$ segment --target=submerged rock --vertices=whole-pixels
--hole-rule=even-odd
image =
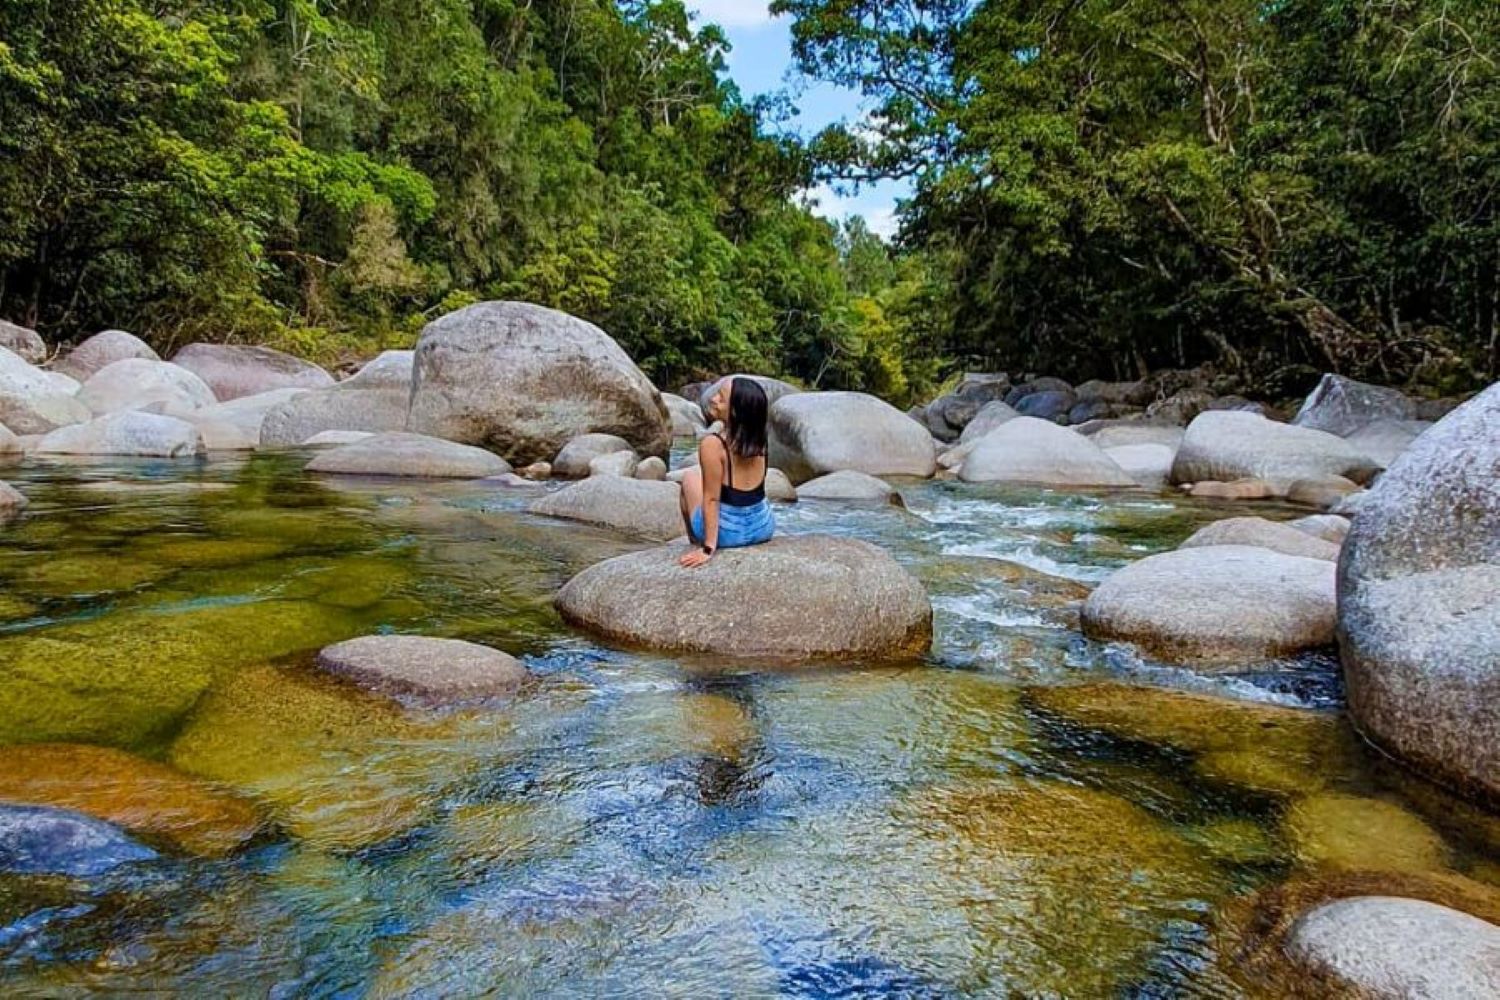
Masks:
[[[479,479],[511,472],[511,468],[504,460],[485,450],[417,434],[394,432],[376,435],[354,443],[333,448],[315,457],[306,467],[309,472],[365,476]]]
[[[962,464],[961,475],[966,482],[1000,482],[1079,487],[1135,487],[1137,482],[1097,446],[1077,433],[1047,421],[1029,417],[1017,417],[979,440]]]
[[[0,748],[0,801],[76,811],[152,839],[161,839],[188,853],[210,856],[227,855],[256,835],[262,824],[254,805],[171,768],[118,750],[78,744],[41,744]]]
[[[538,515],[584,522],[621,531],[655,541],[669,541],[686,533],[680,509],[680,487],[674,483],[658,483],[612,476],[600,476],[584,480],[544,497],[531,505],[530,512]]]
[[[82,386],[76,398],[98,416],[145,409],[155,403],[181,410],[194,410],[213,405],[216,401],[211,388],[192,372],[173,364],[137,358],[131,358],[110,363],[90,377]]]
[[[1295,425],[1346,437],[1379,420],[1411,420],[1416,418],[1416,403],[1398,390],[1367,384],[1332,373],[1324,375],[1318,385],[1307,398],[1293,421]]]
[[[128,863],[152,860],[157,856],[154,852],[130,839],[113,826],[76,812],[41,807],[0,803],[0,872],[93,877]]]
[[[125,331],[112,329],[103,331],[88,338],[51,366],[53,370],[69,376],[81,382],[85,381],[108,365],[121,360],[136,359],[158,362],[162,360],[156,351],[139,338]]]
[[[1111,575],[1085,602],[1082,618],[1085,633],[1094,639],[1131,641],[1158,659],[1202,665],[1239,665],[1332,645],[1334,638],[1334,565],[1326,560],[1304,558],[1241,545],[1218,545],[1164,553],[1143,559]]]
[[[844,470],[819,477],[802,484],[796,495],[804,499],[902,504],[900,495],[891,485],[876,477],[849,470]]]
[[[1237,545],[1258,547],[1293,556],[1336,561],[1339,554],[1339,546],[1289,525],[1257,517],[1235,517],[1214,522],[1197,531],[1180,545],[1180,549],[1208,546]]]
[[[491,697],[512,692],[527,678],[527,671],[514,657],[492,648],[458,640],[399,635],[374,635],[346,641],[323,649],[317,658],[320,668],[373,692],[401,697],[409,697],[430,705]]]
[[[485,447],[518,464],[550,459],[573,437],[590,432],[617,434],[638,454],[666,456],[672,443],[671,424],[660,394],[618,344],[598,327],[561,312],[520,302],[488,302],[469,306],[434,321],[424,329],[417,350],[413,382],[410,430]]]
[[[677,565],[685,547],[671,546],[619,557],[597,565],[576,576],[558,593],[557,606],[567,621],[612,640],[665,651],[694,652],[779,661],[826,659],[903,659],[925,655],[932,638],[932,608],[922,585],[881,549],[850,539],[812,535],[777,538],[765,545],[719,551],[707,565],[690,571]]]
[[[1467,793],[1500,802],[1500,714],[1494,707],[1500,684],[1500,452],[1500,386],[1493,386],[1424,433],[1367,494],[1354,521],[1339,570],[1339,631],[1351,717],[1366,736],[1422,771]]]
[[[1440,835],[1414,814],[1389,801],[1325,791],[1297,800],[1288,810],[1283,820],[1287,836],[1298,859],[1305,865],[1366,871],[1422,872],[1443,870],[1447,865],[1448,850]]]
[[[813,392],[784,396],[770,408],[770,465],[783,470],[795,484],[833,472],[852,470],[875,476],[902,476],[929,477],[934,473],[936,454],[934,441],[926,429],[900,411],[873,396],[851,392]]]
[[[1306,973],[1370,998],[1472,998],[1500,996],[1500,927],[1472,915],[1422,900],[1383,896],[1363,896],[1328,902],[1306,913],[1292,929],[1286,948],[1288,957]]]
[[[1177,483],[1197,483],[1207,480],[1227,482],[1250,477],[1287,485],[1298,480],[1336,475],[1361,481],[1374,471],[1374,465],[1366,456],[1341,438],[1318,430],[1277,423],[1253,413],[1236,411],[1208,411],[1196,417],[1187,429],[1173,465],[1172,480]]]
[[[335,380],[322,368],[283,352],[262,346],[197,343],[185,346],[173,356],[173,363],[195,373],[210,387],[219,401],[225,402],[278,389],[320,389],[332,386]]]
[[[93,456],[127,456],[173,458],[196,457],[205,451],[203,436],[193,424],[171,417],[131,411],[99,417],[88,422],[60,428],[44,436],[33,449],[38,454]]]

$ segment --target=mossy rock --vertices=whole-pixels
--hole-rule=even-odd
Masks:
[[[175,571],[164,564],[133,558],[126,551],[106,551],[78,553],[49,553],[43,558],[33,559],[11,573],[11,586],[23,593],[46,598],[83,598],[139,589],[166,578]]]
[[[82,622],[0,637],[0,661],[8,667],[0,676],[0,743],[79,742],[130,748],[153,744],[169,732],[216,678],[240,668],[361,634],[361,623],[346,612],[308,603],[265,601],[160,613],[139,609]]]
[[[461,776],[468,757],[443,743],[444,735],[452,736],[450,723],[409,717],[394,703],[311,673],[259,666],[240,671],[215,687],[198,706],[169,752],[169,760],[182,769],[262,799],[293,836],[323,851],[355,849],[386,840],[424,822],[444,786]]]
[[[286,580],[285,596],[311,599],[327,605],[354,610],[364,609],[397,596],[413,585],[416,575],[409,559],[375,556],[345,556],[319,569],[312,569]]]
[[[1325,793],[1301,798],[1289,808],[1284,819],[1286,837],[1299,861],[1306,866],[1372,871],[1424,872],[1445,870],[1450,853],[1442,837],[1416,815],[1391,802],[1345,794]]]
[[[32,618],[40,611],[39,607],[35,604],[13,595],[0,593],[0,622],[22,621]]]
[[[266,539],[169,537],[155,538],[140,542],[134,547],[138,553],[154,561],[185,568],[224,568],[245,566],[273,558],[287,551],[286,544]]]
[[[1354,769],[1358,756],[1357,746],[1339,719],[1328,713],[1187,693],[1151,687],[1103,683],[1074,686],[1028,689],[1028,703],[1071,724],[1126,739],[1199,755],[1197,766],[1203,777],[1255,791],[1277,794],[1305,794]]]
[[[166,766],[114,749],[73,744],[43,744],[0,748],[0,801],[72,810],[98,818],[147,839],[164,842],[181,851],[206,856],[225,856],[255,836],[263,822],[252,804]]]
[[[363,522],[363,512],[332,508],[286,508],[253,506],[218,510],[206,515],[205,520],[214,536],[272,541],[303,554],[365,548],[377,541],[371,526]]]
[[[1284,856],[1284,850],[1273,835],[1261,824],[1247,818],[1222,817],[1187,829],[1184,834],[1220,862],[1237,865],[1258,865],[1279,862]]]

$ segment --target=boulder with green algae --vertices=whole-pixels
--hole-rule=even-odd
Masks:
[[[0,593],[0,622],[7,622],[27,619],[36,615],[39,610],[38,605],[10,594]]]
[[[238,567],[272,558],[287,551],[287,545],[268,539],[222,538],[179,536],[157,536],[141,541],[135,548],[140,555],[155,561],[178,567]]]
[[[1283,817],[1286,834],[1296,856],[1305,865],[1346,869],[1408,872],[1441,871],[1447,867],[1449,851],[1441,836],[1416,815],[1389,801],[1336,793],[1320,793],[1296,801]]]
[[[431,804],[488,746],[461,739],[452,721],[411,718],[396,704],[326,677],[259,665],[238,672],[214,687],[196,708],[167,755],[175,766],[260,799],[293,836],[321,850],[354,850],[406,832],[428,819]]]
[[[135,558],[122,549],[67,554],[49,553],[34,557],[8,574],[7,587],[23,594],[46,598],[79,598],[135,590],[171,576],[172,568],[161,563]]]
[[[356,619],[344,611],[307,603],[265,601],[252,603],[195,608],[171,613],[134,609],[91,620],[0,637],[0,722],[0,743],[81,742],[127,747],[151,744],[171,731],[214,680],[238,668],[325,645],[364,631]]]
[[[181,851],[207,856],[225,856],[255,836],[263,824],[254,804],[170,767],[115,749],[76,744],[41,744],[0,748],[0,801],[72,810],[111,823],[146,839],[168,843]]]

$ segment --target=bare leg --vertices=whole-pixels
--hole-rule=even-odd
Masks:
[[[700,469],[694,468],[688,470],[681,483],[680,502],[680,510],[684,520],[685,529],[690,540],[695,540],[692,523],[692,513],[701,506],[703,501],[703,481]]]

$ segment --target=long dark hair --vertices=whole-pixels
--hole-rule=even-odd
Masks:
[[[732,384],[729,406],[728,442],[735,455],[745,458],[765,455],[767,451],[767,432],[768,402],[766,394],[761,385],[749,378],[734,378]]]

